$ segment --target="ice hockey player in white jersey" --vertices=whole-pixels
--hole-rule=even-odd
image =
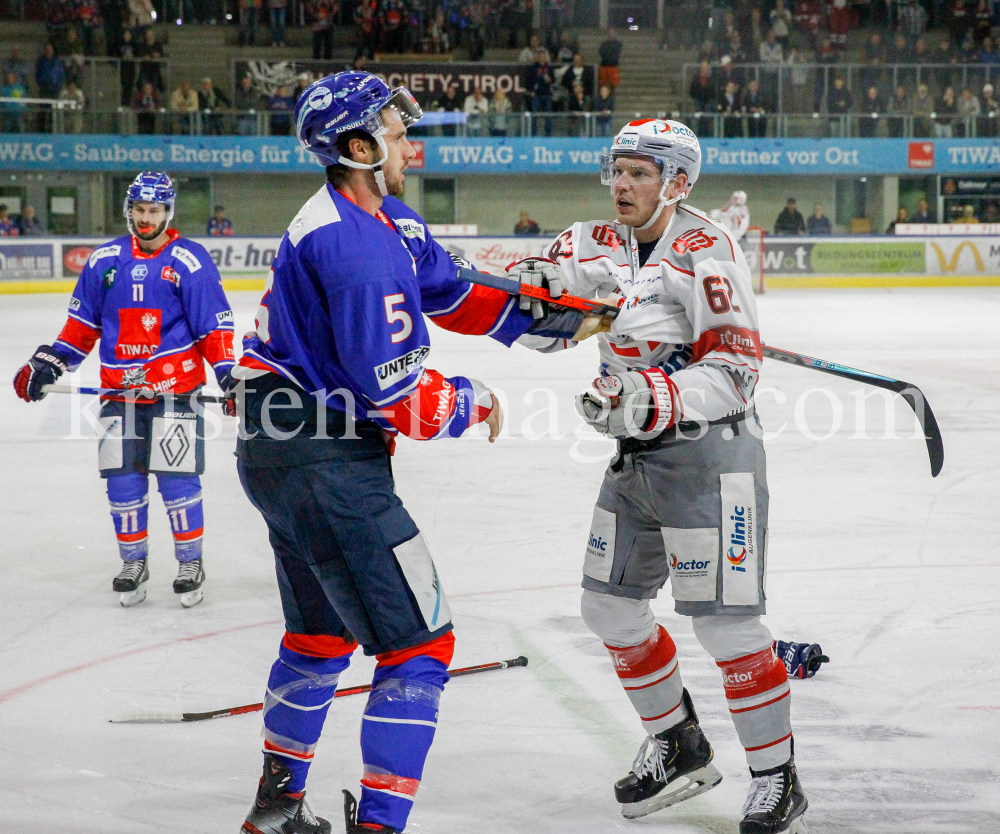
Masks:
[[[772,635],[761,621],[768,510],[764,447],[752,399],[763,355],[749,268],[734,235],[684,203],[699,175],[702,153],[695,133],[679,122],[647,119],[632,122],[620,131],[602,162],[602,183],[610,186],[617,220],[576,223],[556,239],[549,251],[573,295],[620,297],[620,312],[609,333],[600,335],[600,376],[577,399],[577,411],[595,430],[617,439],[619,451],[606,472],[594,513],[584,561],[582,611],[584,622],[606,644],[613,666],[647,734],[630,773],[616,783],[615,793],[625,818],[641,817],[708,790],[722,781],[690,696],[683,685],[673,640],[652,614],[649,602],[669,578],[677,613],[691,617],[695,636],[720,667],[727,702],[752,775],[749,794],[742,810],[741,834],[772,834],[804,831],[803,814],[808,806],[794,766],[789,689],[785,667],[772,649]],[[526,337],[520,341],[544,352],[572,346],[574,342]]]
[[[734,240],[742,241],[749,226],[750,220],[750,214],[746,204],[748,195],[743,191],[734,191],[726,205],[722,209],[714,210],[709,214],[713,220],[724,225],[731,234]]]

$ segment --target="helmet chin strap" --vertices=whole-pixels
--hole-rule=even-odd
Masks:
[[[657,221],[662,213],[667,207],[684,199],[690,189],[685,189],[681,194],[674,198],[667,200],[666,195],[667,188],[672,180],[667,180],[662,186],[658,201],[658,208],[654,212],[649,221],[641,226],[634,228],[638,231],[645,231],[654,225]]]
[[[381,157],[377,162],[369,164],[357,162],[339,155],[334,162],[359,170],[372,170],[380,194],[384,197],[389,196],[384,173],[382,170],[382,166],[388,157],[388,150],[383,136],[379,133],[373,137],[377,144],[381,153]]]

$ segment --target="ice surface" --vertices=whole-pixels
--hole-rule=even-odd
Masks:
[[[885,438],[882,400],[870,398],[857,440],[855,384],[768,361],[762,376],[760,409],[766,429],[788,428],[768,443],[771,498],[767,624],[778,638],[819,642],[832,660],[814,680],[792,682],[796,750],[813,832],[1000,832],[1000,670],[996,661],[1000,578],[998,523],[1000,378],[995,369],[1000,292],[986,289],[774,292],[758,300],[767,343],[905,379],[923,388],[943,429],[946,451],[944,472],[932,480],[922,440]],[[206,600],[184,611],[169,587],[176,568],[160,497],[152,497],[150,597],[137,608],[121,609],[110,585],[119,563],[92,439],[72,439],[71,398],[58,395],[28,406],[5,383],[0,388],[0,532],[0,832],[229,832],[235,834],[252,798],[260,768],[259,713],[188,725],[111,725],[109,716],[128,710],[200,711],[258,701],[283,628],[264,525],[243,494],[234,471],[232,423],[209,445],[205,495]],[[627,771],[643,734],[599,641],[584,628],[578,609],[582,554],[608,448],[588,434],[579,440],[571,396],[595,373],[594,345],[548,357],[434,329],[430,367],[483,379],[507,394],[510,436],[491,446],[481,439],[400,444],[394,463],[399,492],[430,544],[455,614],[458,666],[527,654],[531,667],[456,679],[442,699],[441,722],[408,831],[430,834],[641,831],[735,833],[749,778],[725,704],[720,676],[666,596],[653,605],[679,647],[681,668],[726,779],[710,793],[637,822],[624,822],[613,799],[611,783]],[[358,731],[364,696],[335,701],[312,771],[309,802],[341,831],[341,787],[356,789],[360,770]],[[8,380],[37,344],[52,340],[64,321],[64,295],[4,296],[0,302],[0,359]],[[820,387],[843,409],[843,425],[827,441],[811,440],[795,427],[795,405],[813,435],[827,435],[835,408]],[[256,294],[233,293],[238,333],[251,326]],[[374,663],[359,654],[341,683],[367,683]],[[893,411],[899,438],[913,435],[912,412],[900,402]],[[91,356],[76,380],[95,385],[98,365]],[[525,420],[547,404],[551,389],[558,409]],[[556,435],[528,439],[545,432],[551,415]]]

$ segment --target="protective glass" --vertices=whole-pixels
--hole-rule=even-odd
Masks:
[[[408,89],[404,87],[398,87],[392,90],[390,98],[386,105],[397,111],[405,127],[409,127],[424,116],[422,109]]]
[[[604,153],[601,157],[601,184],[605,186],[612,186],[618,177],[626,172],[615,171],[615,156],[611,153]],[[668,181],[662,161],[653,157],[661,173],[662,182]]]

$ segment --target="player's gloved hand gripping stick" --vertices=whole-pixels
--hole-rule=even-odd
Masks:
[[[943,441],[939,427],[929,404],[920,389],[908,382],[856,369],[789,351],[762,345],[763,357],[815,370],[892,391],[901,395],[915,413],[923,431],[930,461],[932,477],[936,477],[942,469],[944,458]],[[564,292],[554,298],[549,289],[506,277],[493,275],[458,266],[458,277],[467,282],[499,289],[512,295],[526,296],[534,300],[583,311],[588,317],[615,318],[619,312],[619,308],[600,301],[581,298]]]

